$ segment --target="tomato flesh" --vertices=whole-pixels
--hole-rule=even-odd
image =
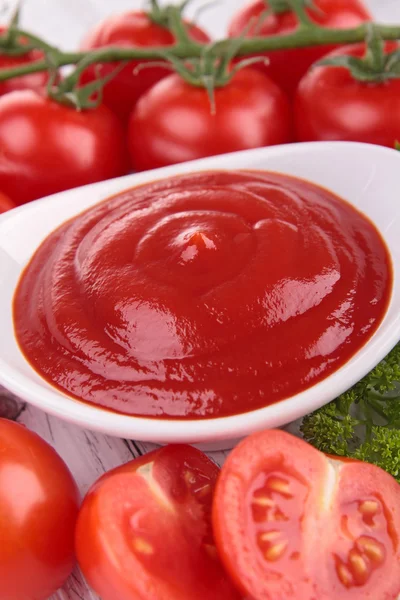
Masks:
[[[330,526],[334,534],[326,545],[329,560],[327,566],[327,580],[329,584],[324,588],[325,594],[329,591],[335,598],[346,592],[349,598],[363,600],[369,598],[397,599],[400,592],[400,577],[399,573],[400,561],[400,487],[388,476],[375,467],[362,463],[346,463],[339,464],[338,470],[336,506]]]
[[[288,600],[295,597],[304,600],[377,600],[396,600],[400,591],[399,569],[400,565],[399,529],[400,523],[400,487],[393,478],[376,467],[362,463],[333,461],[304,442],[281,431],[268,431],[250,437],[234,450],[224,466],[216,489],[213,518],[215,539],[224,564],[242,592],[256,600]]]
[[[104,600],[166,600],[193,600],[214,599],[239,600],[239,596],[223,570],[216,551],[211,528],[211,507],[218,467],[199,451],[185,446],[168,446],[109,473],[96,484],[85,500],[78,522],[76,544],[79,563],[88,581]]]

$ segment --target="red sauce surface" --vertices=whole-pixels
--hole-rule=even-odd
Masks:
[[[74,397],[126,414],[172,418],[205,418],[232,415],[263,407],[302,391],[334,372],[354,355],[378,327],[386,311],[391,291],[392,275],[388,252],[377,230],[363,215],[328,191],[306,182],[275,173],[241,171],[192,174],[131,189],[94,207],[61,226],[39,248],[24,273],[16,293],[14,306],[15,328],[22,351],[36,370],[48,381]]]

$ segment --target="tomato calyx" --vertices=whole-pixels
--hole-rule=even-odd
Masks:
[[[215,97],[215,89],[223,87],[229,84],[237,73],[242,69],[261,62],[268,65],[269,60],[264,56],[257,56],[244,59],[239,61],[232,68],[232,61],[238,53],[244,40],[245,35],[247,34],[248,28],[247,27],[242,36],[232,39],[229,44],[225,43],[222,47],[218,41],[205,46],[200,58],[186,60],[182,60],[176,57],[167,50],[160,52],[160,58],[166,62],[152,61],[138,65],[134,71],[135,75],[144,69],[162,65],[165,69],[166,66],[179,75],[185,81],[192,86],[205,89],[209,96],[212,114],[216,114]]]
[[[254,32],[256,34],[260,33],[261,28],[265,20],[272,15],[280,15],[289,12],[295,13],[298,19],[300,27],[309,29],[317,26],[310,18],[307,12],[307,9],[315,12],[321,12],[321,9],[316,6],[313,0],[264,0],[266,7],[257,20]]]
[[[50,79],[47,88],[47,93],[48,97],[57,102],[63,104],[80,111],[84,110],[97,108],[102,102],[102,93],[104,86],[116,76],[126,65],[127,61],[122,62],[110,73],[106,76],[102,77],[99,76],[94,80],[82,86],[79,85],[79,80],[82,73],[87,67],[87,61],[82,60],[73,72],[58,83],[56,83],[58,78],[58,72],[56,66],[50,67]]]
[[[182,18],[183,12],[187,6],[192,0],[184,0],[175,6],[168,5],[163,7],[159,5],[159,0],[149,0],[150,5],[147,14],[149,19],[154,23],[162,27],[170,28],[171,17],[171,13],[174,12],[178,14]]]
[[[149,9],[147,13],[148,18],[154,23],[160,26],[168,28],[169,23],[169,16],[168,11],[169,7],[160,7],[158,0],[150,0],[150,5]]]
[[[385,52],[385,43],[374,25],[370,23],[368,34],[366,40],[366,51],[363,57],[359,58],[351,55],[345,55],[322,59],[317,65],[337,67],[343,67],[347,69],[355,80],[367,83],[382,83],[394,79],[400,79],[400,48],[388,53]]]

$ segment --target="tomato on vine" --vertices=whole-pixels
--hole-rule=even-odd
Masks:
[[[209,94],[206,89],[189,84],[177,74],[173,74],[159,82],[141,98],[131,116],[129,127],[129,145],[133,169],[140,171],[225,153],[248,149],[285,143],[291,141],[291,118],[289,102],[285,94],[265,75],[252,67],[248,67],[238,71],[228,83],[215,89],[215,115],[211,109]]]
[[[174,35],[168,28],[168,18],[165,10],[154,8],[151,12],[135,11],[110,16],[98,24],[86,36],[82,43],[82,50],[89,51],[110,46],[118,46],[126,48],[141,48],[160,47],[167,48],[174,44],[176,40]],[[104,87],[103,98],[104,103],[123,119],[127,120],[131,111],[140,97],[157,82],[170,74],[170,70],[159,65],[153,67],[135,71],[144,61],[131,61]],[[116,67],[115,63],[93,64],[82,74],[82,83],[87,83],[99,77],[104,77],[111,73]],[[202,29],[193,24],[186,23],[188,33],[191,39],[198,42],[209,42],[209,37]]]
[[[326,64],[317,65],[307,73],[300,83],[296,96],[295,105],[296,136],[298,141],[324,141],[337,140],[356,141],[375,144],[393,148],[400,137],[400,77],[397,72],[400,63],[398,55],[399,46],[395,42],[387,44],[374,55],[367,51],[365,44],[352,45],[338,49],[325,58]]]
[[[246,35],[250,37],[258,36],[267,37],[290,34],[298,30],[300,23],[298,17],[292,9],[289,0],[253,0],[235,15],[229,26],[228,32],[230,37],[237,37],[246,31]],[[270,61],[268,65],[261,64],[257,67],[263,70],[284,90],[290,95],[294,94],[299,81],[313,63],[336,47],[331,45],[316,46],[275,51],[271,53],[266,53]],[[355,27],[363,22],[370,21],[372,17],[361,0],[302,0],[306,15],[310,20],[321,27],[345,29]]]
[[[48,74],[45,70],[44,72],[32,73],[22,76],[9,79],[0,83],[0,96],[16,90],[30,89],[35,90],[40,90],[44,89],[48,81]],[[43,53],[34,49],[28,52],[28,53],[16,56],[0,53],[0,70],[17,67],[31,63],[37,62],[43,60]],[[7,30],[5,26],[0,26],[0,36],[4,34]]]

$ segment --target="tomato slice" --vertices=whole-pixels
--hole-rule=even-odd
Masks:
[[[219,470],[217,466],[198,450],[188,446],[168,446],[151,453],[109,473],[97,482],[85,499],[78,522],[76,538],[77,557],[84,574],[96,592],[105,600],[196,600],[239,600],[240,596],[224,571],[215,547],[211,525],[212,498]]]
[[[249,437],[234,450],[223,467],[215,492],[213,515],[214,533],[220,555],[228,571],[243,594],[257,600],[395,600],[400,593],[400,487],[392,477],[375,466],[353,461],[341,461],[324,455],[303,441],[281,431],[266,431]]]

